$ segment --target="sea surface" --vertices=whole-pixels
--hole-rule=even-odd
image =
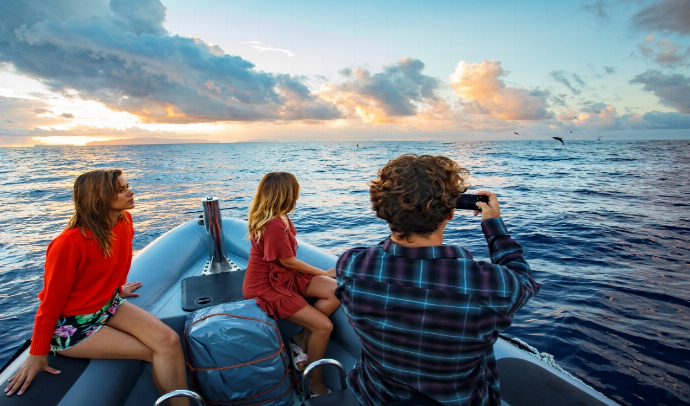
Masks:
[[[302,188],[294,218],[299,238],[337,255],[349,247],[375,244],[387,236],[386,224],[375,217],[370,208],[367,183],[387,161],[404,153],[443,155],[453,158],[472,172],[470,193],[486,189],[498,194],[502,215],[513,237],[522,244],[542,291],[515,315],[513,326],[504,332],[554,356],[560,366],[586,383],[628,405],[677,405],[690,403],[690,152],[688,141],[566,141],[565,145],[552,141],[255,143],[76,147],[0,148],[0,365],[4,363],[30,334],[41,285],[46,245],[62,231],[72,213],[71,188],[78,174],[96,168],[121,168],[136,194],[134,251],[138,251],[171,228],[196,217],[183,211],[199,209],[202,197],[218,196],[225,206],[238,206],[222,215],[244,218],[260,178],[268,171],[294,172]],[[467,247],[480,259],[489,259],[478,218],[465,211],[448,224],[444,242]]]

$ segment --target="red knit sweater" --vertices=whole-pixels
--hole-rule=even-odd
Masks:
[[[44,355],[50,351],[50,341],[60,315],[77,315],[94,313],[106,304],[111,298],[116,288],[121,287],[126,281],[132,258],[132,240],[134,234],[131,215],[125,211],[128,223],[121,218],[113,229],[112,255],[106,258],[98,246],[97,240],[84,237],[78,228],[66,229],[54,240],[48,246],[45,265],[44,288],[38,295],[41,303],[36,314],[30,355]],[[91,236],[90,232],[86,231],[87,236]]]

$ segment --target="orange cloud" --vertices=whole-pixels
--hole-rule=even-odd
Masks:
[[[346,78],[345,82],[335,85],[331,84],[318,95],[336,105],[344,117],[359,120],[366,123],[419,123],[430,120],[449,119],[450,109],[445,100],[437,94],[442,84],[440,80],[423,74],[425,63],[413,58],[404,58],[384,68],[382,72],[372,74],[369,70],[361,68],[354,69],[344,69],[340,72]]]
[[[534,90],[506,86],[501,78],[509,74],[503,70],[500,62],[495,60],[489,61],[485,60],[481,63],[469,64],[463,61],[459,62],[455,71],[450,77],[450,84],[455,94],[465,100],[463,104],[465,113],[485,115],[490,115],[502,120],[540,120],[552,118],[554,114],[547,110],[547,98],[550,94],[546,91]]]

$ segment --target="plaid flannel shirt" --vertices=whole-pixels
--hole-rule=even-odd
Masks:
[[[423,394],[445,405],[500,405],[498,374],[493,348],[499,331],[507,329],[512,323],[512,315],[540,290],[522,253],[522,246],[510,238],[501,217],[482,221],[482,228],[487,240],[492,263],[474,260],[467,249],[447,245],[413,248],[400,246],[387,239],[375,247],[349,249],[338,259],[336,267],[338,285],[335,295],[342,301],[343,307],[363,346],[360,358],[348,377],[349,386],[362,404],[380,406]]]

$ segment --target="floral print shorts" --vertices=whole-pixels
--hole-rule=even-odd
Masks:
[[[119,296],[119,288],[116,289],[112,298],[101,309],[94,313],[82,315],[64,316],[60,316],[50,343],[51,350],[56,351],[61,351],[69,348],[83,341],[92,335],[108,322],[108,320],[114,315],[121,304],[126,301]]]

